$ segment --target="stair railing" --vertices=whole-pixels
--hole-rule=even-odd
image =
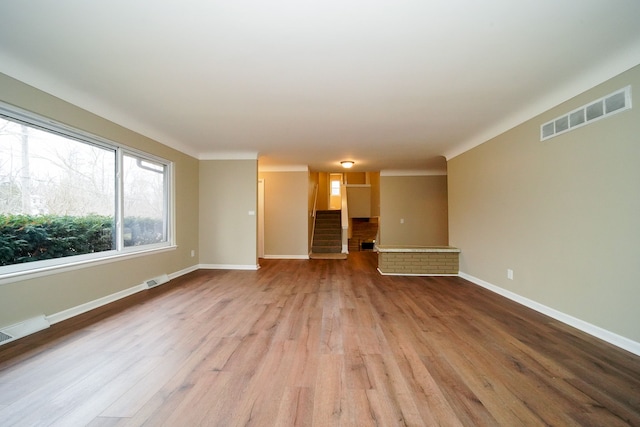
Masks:
[[[316,216],[317,208],[318,188],[319,190],[318,184],[314,184],[314,199],[313,206],[311,214],[312,222],[312,227],[310,239],[309,244],[309,253],[311,253],[311,251],[315,235]]]
[[[349,222],[348,206],[347,191],[346,185],[341,185],[341,214],[342,236],[342,253],[348,254]]]

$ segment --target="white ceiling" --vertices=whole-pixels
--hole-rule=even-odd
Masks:
[[[260,167],[271,168],[307,165],[313,170],[333,171],[341,159],[356,160],[355,170],[420,170],[446,168],[443,158],[456,155],[625,70],[640,63],[640,1],[636,0],[398,0],[271,0],[192,0],[188,1],[150,0],[26,0],[0,2],[0,71],[136,131],[199,158],[259,158]]]

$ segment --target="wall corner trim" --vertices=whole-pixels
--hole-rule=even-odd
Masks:
[[[634,354],[640,356],[640,343],[589,323],[534,301],[470,275],[463,272],[459,272],[458,276],[475,284],[543,314],[611,344]]]

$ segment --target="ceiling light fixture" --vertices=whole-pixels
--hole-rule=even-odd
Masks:
[[[354,162],[352,161],[341,161],[341,163],[342,167],[347,169],[352,167],[354,164]]]

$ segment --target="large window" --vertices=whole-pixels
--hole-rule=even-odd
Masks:
[[[169,213],[170,163],[166,161],[54,123],[45,119],[0,104],[0,275],[25,271],[167,246],[171,244]]]
[[[167,238],[167,226],[166,215],[167,211],[166,190],[166,165],[158,162],[151,161],[143,157],[130,154],[123,154],[123,207],[124,227],[123,242],[125,247],[165,242]]]
[[[337,180],[331,180],[331,196],[340,196],[341,181]]]

